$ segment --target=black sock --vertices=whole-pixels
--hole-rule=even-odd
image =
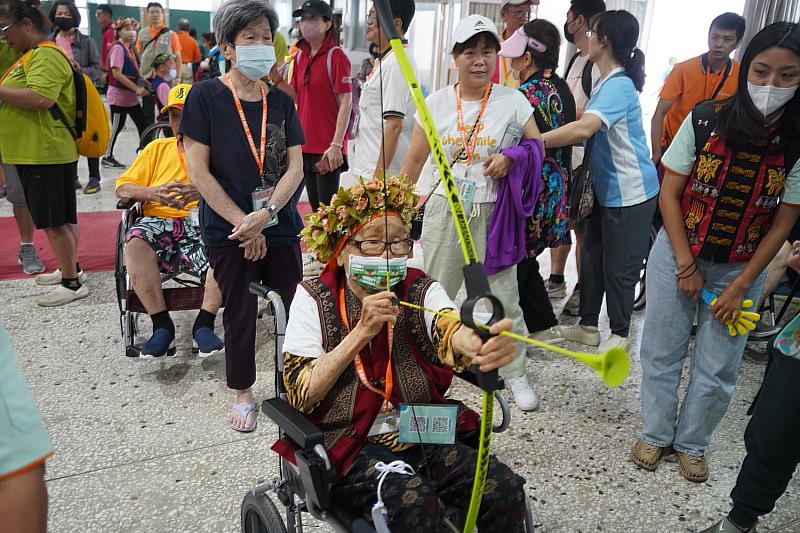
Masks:
[[[563,284],[565,281],[565,277],[564,275],[560,275],[550,274],[549,279],[550,281],[554,283]]]
[[[194,335],[198,329],[206,327],[214,331],[214,324],[216,315],[209,312],[203,309],[201,309],[197,316],[193,326],[192,333]]]
[[[76,264],[76,272],[81,272],[80,264],[77,261]]]
[[[151,315],[150,316],[153,326],[153,330],[154,332],[159,329],[166,329],[174,335],[175,331],[175,327],[173,322],[170,316],[168,311],[164,311]]]
[[[62,277],[61,285],[71,290],[76,291],[81,288],[82,285],[77,277],[75,278],[66,278]]]

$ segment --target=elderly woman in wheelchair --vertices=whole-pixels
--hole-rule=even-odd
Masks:
[[[201,275],[206,274],[203,303],[193,327],[193,339],[201,357],[207,357],[222,352],[224,344],[214,332],[214,320],[222,302],[220,292],[208,263],[198,227],[191,214],[196,211],[199,195],[196,188],[189,181],[182,149],[175,138],[164,138],[151,141],[118,179],[116,185],[116,197],[142,202],[143,214],[129,229],[125,237],[125,263],[132,285],[153,323],[153,335],[141,346],[140,357],[147,358],[175,355],[175,327],[167,309],[163,291],[161,273],[172,275],[182,271]],[[161,110],[168,115],[173,134],[177,133],[185,100],[191,85],[181,84],[171,89],[167,105]]]
[[[284,345],[284,380],[288,402],[322,430],[324,446],[335,473],[331,499],[357,516],[369,517],[377,499],[385,505],[389,529],[397,532],[446,530],[445,505],[466,515],[478,452],[460,439],[477,429],[479,416],[460,403],[444,398],[454,374],[475,362],[483,372],[505,366],[514,359],[515,348],[512,340],[498,335],[485,342],[454,318],[398,306],[400,300],[446,313],[456,307],[439,284],[419,270],[407,267],[406,260],[413,247],[408,228],[418,199],[407,179],[392,177],[385,180],[361,181],[346,191],[341,187],[330,203],[309,216],[302,234],[307,246],[327,265],[321,276],[299,285],[291,306]],[[478,522],[480,531],[525,531],[526,507],[523,478],[492,456]],[[453,444],[435,444],[434,431],[453,427],[458,436]],[[293,463],[295,448],[289,440],[282,439],[272,448]],[[379,473],[396,460],[406,464],[386,474],[378,491]],[[505,319],[492,326],[493,333],[512,328],[511,320]],[[430,416],[430,433],[421,430],[423,416]],[[405,420],[409,412],[417,423]]]

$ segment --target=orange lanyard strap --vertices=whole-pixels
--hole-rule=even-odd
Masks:
[[[467,139],[466,132],[464,125],[461,94],[460,83],[455,85],[457,109],[457,117],[458,121],[457,125],[462,139],[462,147],[467,159],[467,165],[470,165],[477,142],[478,136],[478,126],[484,114],[492,88],[492,83],[488,84],[483,97],[481,107],[472,130],[473,132],[469,139]]]
[[[260,84],[260,90],[262,101],[261,136],[260,141],[260,151],[257,151],[252,134],[246,119],[238,93],[232,80],[230,74],[227,75],[227,84],[231,91],[250,149],[259,170],[259,176],[263,176],[263,170],[265,158],[266,148],[267,127],[266,126],[268,112],[268,108],[265,88],[263,83]]]
[[[374,386],[370,383],[365,371],[363,363],[359,354],[357,353],[354,358],[354,363],[358,377],[364,386],[369,390],[384,398],[383,408],[388,412],[391,405],[390,401],[393,388],[393,375],[391,358],[392,348],[392,337],[390,333],[389,342],[389,358],[386,371],[385,378],[386,389],[383,391]],[[350,327],[345,304],[345,293],[343,285],[339,290],[339,297],[340,315],[341,315],[346,334],[350,333]],[[347,283],[343,279],[342,283]]]

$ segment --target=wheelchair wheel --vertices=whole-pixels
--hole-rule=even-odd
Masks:
[[[649,253],[654,243],[658,233],[658,229],[654,223],[650,229],[650,234],[648,240],[647,254],[644,259],[640,272],[640,277],[635,289],[634,310],[638,311],[642,309],[646,306],[646,270]]]
[[[287,529],[284,523],[280,513],[274,503],[266,493],[255,494],[251,490],[245,497],[242,503],[241,514],[241,527],[243,533],[287,533]]]
[[[140,142],[137,153],[144,149],[149,143],[156,139],[161,138],[173,137],[172,130],[168,122],[157,122],[152,124],[145,129],[140,138]]]
[[[115,258],[115,285],[119,308],[122,312],[122,303],[125,299],[126,295],[126,282],[125,278],[126,274],[124,263],[124,250],[125,228],[124,222],[120,222],[118,226],[117,234],[117,248]]]

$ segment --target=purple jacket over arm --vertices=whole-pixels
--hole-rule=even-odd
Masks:
[[[525,233],[527,218],[532,215],[543,186],[541,176],[544,153],[542,141],[525,139],[517,146],[503,149],[501,153],[511,158],[513,163],[507,177],[498,181],[497,198],[488,231],[486,256],[484,263],[486,274],[493,275],[520,263],[526,255]]]

